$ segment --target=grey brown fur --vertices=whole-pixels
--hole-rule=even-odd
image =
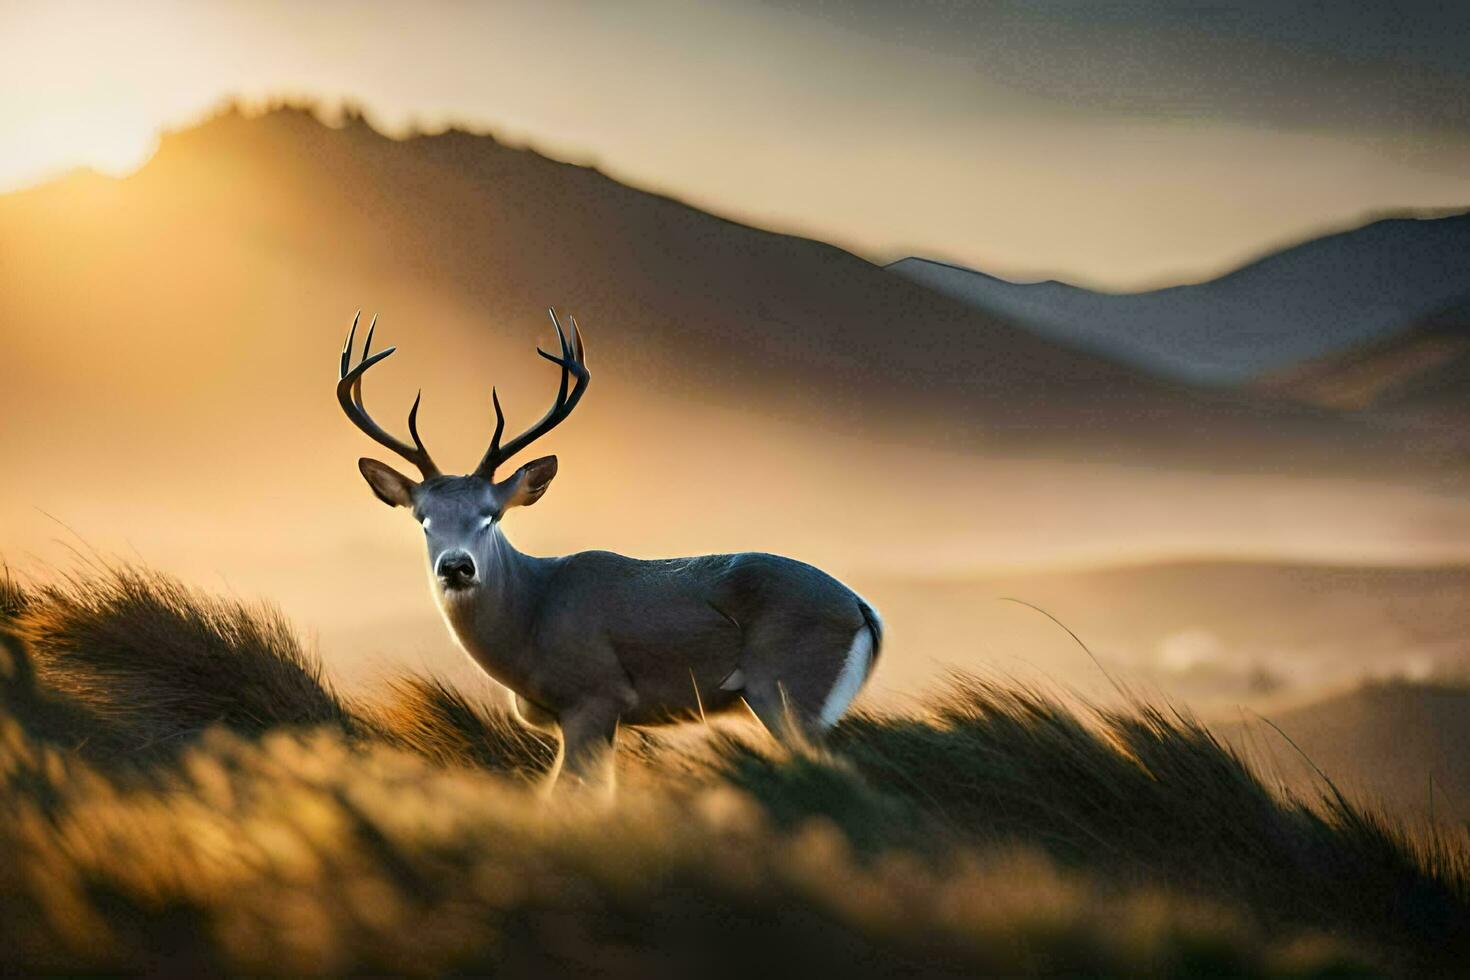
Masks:
[[[564,770],[585,779],[605,757],[621,724],[655,725],[747,706],[777,736],[820,734],[871,672],[882,636],[874,611],[845,585],[810,565],[770,554],[746,553],[663,560],[638,560],[602,550],[548,558],[525,555],[510,545],[500,522],[509,509],[538,501],[558,471],[555,456],[533,460],[502,481],[493,480],[493,470],[508,454],[498,448],[503,421],[496,398],[498,425],[490,451],[474,475],[440,476],[414,433],[415,445],[384,442],[419,465],[426,477],[419,483],[372,459],[360,460],[362,473],[380,500],[409,509],[424,527],[435,591],[447,623],[464,649],[488,674],[514,692],[518,711],[528,723],[559,729]],[[563,356],[542,355],[563,367],[561,393],[544,420],[509,444],[513,453],[564,419],[588,383],[580,331],[569,342],[554,315]],[[390,350],[369,358],[370,336],[361,362],[349,372],[346,353],[338,392],[350,417],[361,408],[361,374]]]

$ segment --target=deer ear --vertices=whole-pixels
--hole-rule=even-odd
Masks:
[[[391,506],[411,507],[413,503],[412,493],[418,484],[385,464],[370,458],[361,458],[358,465],[363,476],[377,497]]]
[[[515,473],[500,484],[505,495],[503,509],[519,506],[528,506],[536,502],[545,492],[557,472],[558,465],[556,456],[548,456],[533,460],[519,468]]]

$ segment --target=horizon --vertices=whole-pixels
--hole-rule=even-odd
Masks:
[[[1296,8],[1244,8],[1234,24],[1200,10],[1197,24],[1153,2],[1130,14],[1012,8],[972,11],[932,3],[904,9],[820,7],[798,0],[756,8],[724,3],[688,9],[646,0],[611,15],[552,4],[540,8],[443,6],[415,19],[390,6],[154,3],[121,11],[82,4],[0,8],[11,57],[0,62],[0,188],[32,186],[80,166],[126,174],[147,161],[159,133],[196,124],[231,98],[259,106],[282,98],[357,105],[387,134],[457,125],[565,161],[594,164],[616,179],[755,226],[830,242],[880,264],[911,256],[950,262],[1016,282],[1055,280],[1111,292],[1208,280],[1283,246],[1354,226],[1378,213],[1462,210],[1470,199],[1470,120],[1440,102],[1445,91],[1470,91],[1470,76],[1447,55],[1467,29],[1463,16],[1426,7],[1415,19],[1355,11],[1377,35],[1314,24]],[[1279,96],[1231,76],[1242,58],[1312,84]],[[1079,75],[1053,48],[1070,41],[1116,72]],[[1058,79],[1039,78],[1018,55],[1027,51],[1062,71]],[[133,63],[128,40],[149,44],[156,69]],[[563,62],[600,81],[593,87],[564,79]],[[610,40],[639,55],[608,62]],[[708,47],[714,36],[731,47],[726,55]],[[1356,92],[1356,108],[1331,95]],[[326,58],[311,39],[331,39]]]

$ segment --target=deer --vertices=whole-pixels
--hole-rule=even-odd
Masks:
[[[341,357],[336,396],[348,419],[368,437],[418,469],[418,481],[373,458],[359,458],[358,468],[377,499],[411,513],[425,535],[432,592],[453,638],[479,668],[512,693],[511,709],[521,724],[560,735],[557,756],[546,785],[568,775],[579,785],[610,781],[619,726],[656,726],[737,710],[743,704],[767,730],[787,745],[818,743],[841,718],[874,670],[882,641],[882,619],[864,599],[829,574],[797,560],[756,551],[648,561],[595,549],[553,558],[517,551],[502,529],[507,514],[540,501],[559,470],[556,455],[536,457],[497,481],[497,471],[568,418],[585,394],[590,379],[581,329],[572,317],[570,337],[553,307],[549,312],[561,353],[536,352],[560,368],[559,388],[551,408],[524,432],[502,443],[506,418],[495,386],[490,393],[496,419],[488,450],[470,474],[446,476],[437,468],[418,433],[419,390],[407,417],[412,445],[386,432],[368,414],[362,398],[363,375],[397,349],[373,352],[374,316],[358,359],[353,363],[360,313],[354,317]]]

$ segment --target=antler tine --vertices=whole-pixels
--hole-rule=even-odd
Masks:
[[[557,333],[562,352],[561,359],[544,352],[539,346],[535,349],[539,355],[561,366],[562,372],[557,399],[558,405],[564,401],[567,395],[570,368],[568,362],[572,355],[565,333],[556,315],[554,308],[549,308],[548,312],[555,328]]]
[[[538,422],[502,447],[500,441],[504,426],[504,417],[494,388],[492,395],[497,417],[497,427],[489,449],[475,470],[475,475],[492,480],[496,468],[556,426],[568,416],[582,397],[590,380],[590,373],[585,365],[582,340],[579,328],[572,319],[572,337],[570,341],[553,308],[548,313],[556,330],[561,350],[560,358],[537,347],[538,354],[561,367],[561,377],[556,398],[552,406]],[[576,379],[575,386],[571,385],[572,378]]]
[[[395,352],[394,346],[372,355],[371,347],[376,321],[374,316],[366,338],[361,359],[350,368],[356,332],[360,319],[360,311],[355,316],[341,358],[336,392],[339,403],[351,422],[372,439],[416,466],[426,479],[439,476],[440,472],[428,453],[417,430],[417,415],[421,399],[421,390],[416,397],[409,414],[408,423],[413,442],[412,447],[388,433],[371,418],[363,405],[361,393],[362,379],[366,371]]]
[[[363,361],[368,359],[375,331],[377,316],[375,313],[370,322],[369,330],[365,339],[362,356]],[[358,381],[353,386],[353,398],[358,408],[365,411],[362,399],[362,375],[358,375]]]
[[[574,317],[569,317],[573,330],[573,334],[574,352],[576,360],[585,364],[585,344],[579,327]]]
[[[348,373],[351,354],[355,340],[355,333],[359,323],[361,311],[359,309],[355,314],[348,337],[342,351],[339,370],[339,379]]]
[[[500,440],[504,430],[506,420],[498,396],[498,390],[492,385],[492,401],[496,416],[496,427],[492,438],[490,447],[484,459],[496,458],[500,452]],[[490,474],[493,475],[493,467]]]
[[[428,458],[428,453],[417,429],[417,416],[421,401],[422,393],[421,389],[416,392],[415,399],[408,416],[408,425],[410,433],[415,445],[416,453],[423,456],[429,463],[430,468],[435,469],[432,475],[436,476],[440,474],[437,469]],[[425,473],[426,478],[431,474]]]

